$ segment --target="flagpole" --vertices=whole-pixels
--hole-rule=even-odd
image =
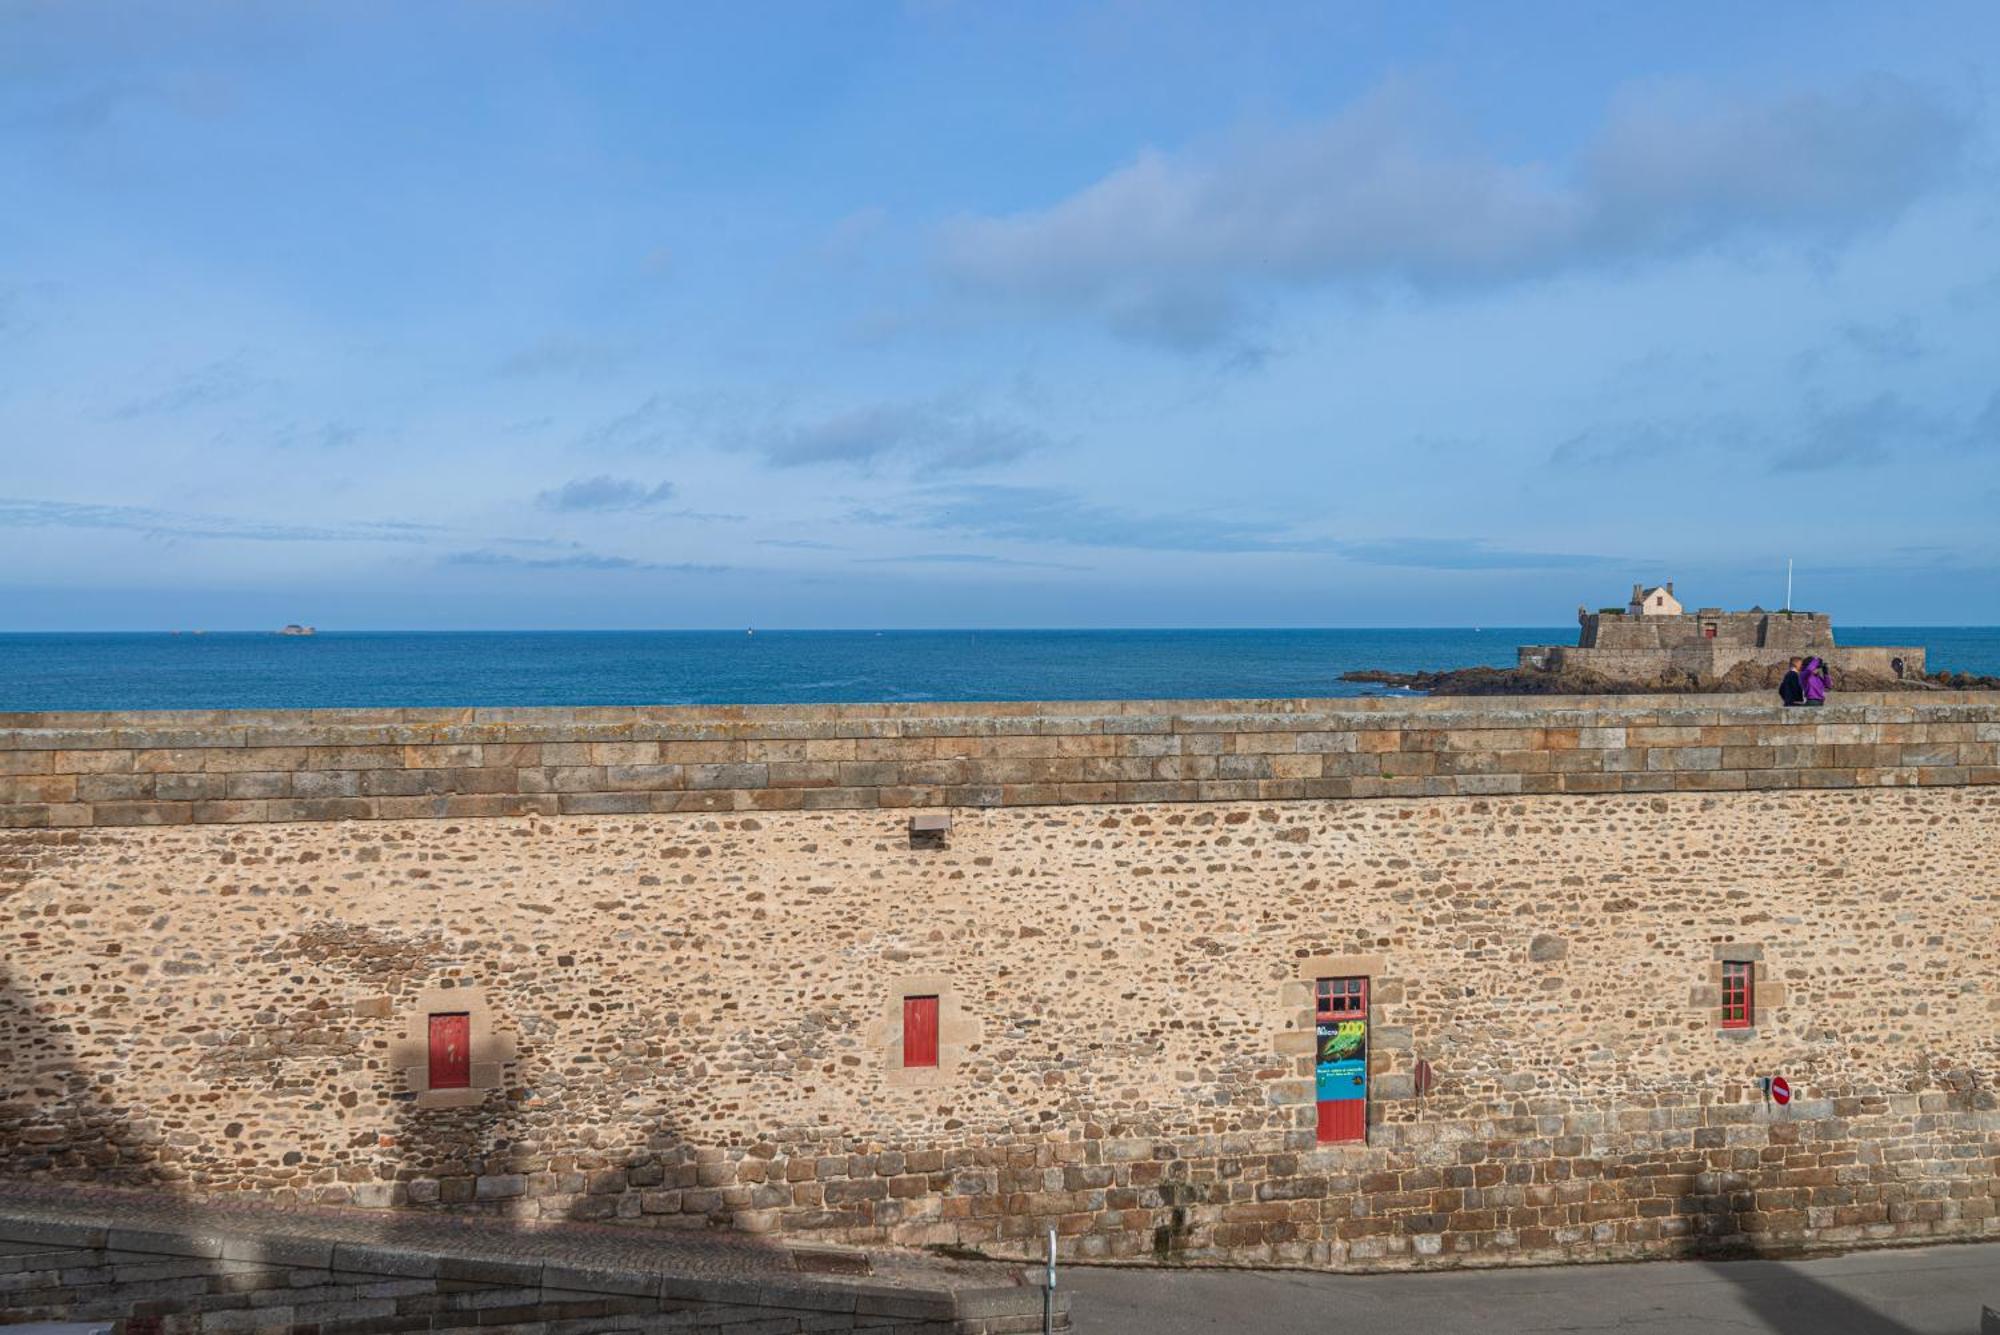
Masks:
[[[1787,564],[1787,591],[1785,603],[1785,611],[1790,612],[1792,605],[1793,581],[1793,559],[1788,557]]]

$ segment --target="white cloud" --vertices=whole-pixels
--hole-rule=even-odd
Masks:
[[[1893,218],[1947,173],[1966,140],[1966,123],[1926,91],[1884,75],[1832,92],[1723,100],[1688,86],[1652,85],[1625,93],[1575,163],[1511,162],[1448,142],[1436,106],[1407,87],[1388,87],[1322,123],[1282,132],[1248,133],[1175,155],[1152,150],[1048,208],[1006,216],[962,218],[943,235],[943,270],[963,292],[1046,311],[1083,313],[1125,334],[1184,348],[1212,344],[1272,290],[1310,284],[1399,282],[1436,290],[1545,276],[1582,265],[1649,259],[1732,241],[1787,235],[1834,240]]]

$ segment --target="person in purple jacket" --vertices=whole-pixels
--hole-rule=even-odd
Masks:
[[[1793,656],[1789,661],[1788,667],[1781,681],[1778,692],[1781,703],[1787,707],[1803,705],[1804,700],[1802,674],[1803,660],[1797,656]]]
[[[1828,692],[1828,669],[1823,659],[1815,655],[1807,659],[1801,671],[1805,706],[1823,706]]]

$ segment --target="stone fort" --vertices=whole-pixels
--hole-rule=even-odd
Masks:
[[[1576,646],[1521,646],[1517,665],[1524,670],[1581,671],[1621,681],[1652,683],[1676,679],[1715,681],[1743,664],[1779,670],[1794,656],[1820,656],[1836,669],[1883,679],[1921,678],[1926,670],[1923,646],[1836,646],[1830,618],[1826,613],[1701,608],[1690,614],[1676,598],[1672,581],[1658,586],[1633,585],[1628,605],[1592,611],[1578,607],[1579,634]]]
[[[0,715],[0,1169],[13,1181],[137,1186],[298,1202],[1036,1255],[1048,1227],[1071,1258],[1389,1268],[1762,1252],[2000,1236],[2000,699],[1943,692],[1838,695],[1822,710],[1783,710],[1762,696],[1230,701],[669,709],[545,709]]]

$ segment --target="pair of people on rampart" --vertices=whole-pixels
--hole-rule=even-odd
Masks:
[[[1825,702],[1829,685],[1827,664],[1818,655],[1802,658],[1795,656],[1789,660],[1788,669],[1779,687],[1780,700],[1786,706],[1822,706]]]

